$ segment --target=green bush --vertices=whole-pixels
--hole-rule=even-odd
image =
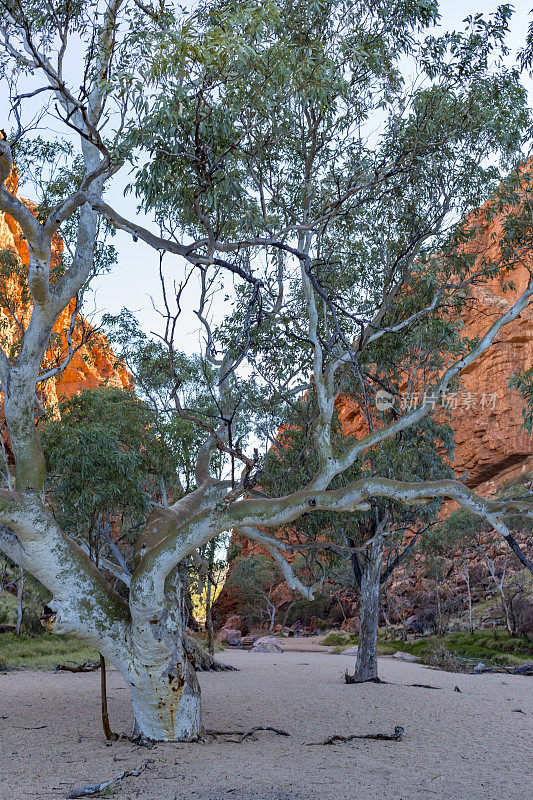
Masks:
[[[458,658],[484,661],[490,661],[503,666],[513,666],[533,659],[533,643],[524,637],[510,637],[503,628],[477,631],[472,634],[461,632],[455,632],[442,637],[429,636],[413,642],[397,641],[379,643],[379,651],[381,655],[392,654],[398,650],[410,653],[435,666],[446,668],[445,661],[452,662]]]
[[[347,645],[350,643],[350,639],[346,636],[341,634],[333,633],[329,633],[320,643],[321,645],[326,646],[330,646]]]
[[[321,596],[312,601],[304,600],[300,600],[294,603],[288,615],[287,624],[289,626],[299,619],[304,625],[308,625],[313,617],[318,618],[322,620],[326,615],[326,611],[331,602],[331,598],[326,596]]]
[[[18,637],[13,633],[0,634],[0,650],[5,668],[42,669],[53,669],[60,663],[70,662],[79,663],[98,660],[98,652],[74,637],[66,636],[60,636],[47,633],[37,636],[22,635]]]

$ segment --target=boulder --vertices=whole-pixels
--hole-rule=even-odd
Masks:
[[[420,658],[409,653],[401,651],[397,651],[393,656],[393,658],[404,661],[409,662],[417,662]]]
[[[256,640],[251,648],[251,652],[272,653],[281,653],[284,651],[280,641],[274,637],[270,636],[263,636]]]
[[[230,630],[237,630],[241,632],[241,634],[244,633],[245,625],[240,615],[236,614],[231,614],[226,620],[223,627]]]
[[[352,656],[356,656],[358,651],[358,646],[354,645],[342,651],[342,655]]]
[[[241,643],[241,633],[239,630],[226,628],[224,626],[217,635],[217,641],[226,643],[231,646],[239,646]]]
[[[473,673],[478,674],[492,671],[490,667],[480,661],[475,666],[472,671]]]
[[[251,649],[251,652],[260,653],[283,653],[283,649],[278,645],[266,643],[262,644],[254,643]]]

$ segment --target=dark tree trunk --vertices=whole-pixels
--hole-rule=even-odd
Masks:
[[[361,622],[355,674],[356,682],[362,682],[376,680],[378,675],[377,644],[378,640],[380,583],[381,568],[384,546],[382,536],[376,536],[370,547],[366,551],[365,558],[361,559],[362,565],[361,588]]]
[[[206,627],[208,646],[208,651],[211,656],[214,656],[214,637],[212,617],[212,583],[209,574],[207,578],[206,597]]]

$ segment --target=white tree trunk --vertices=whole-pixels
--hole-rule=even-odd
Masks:
[[[193,741],[201,735],[201,711],[200,688],[194,667],[185,649],[184,603],[179,568],[168,577],[163,611],[154,619],[132,620],[131,636],[132,656],[123,674],[131,689],[134,715],[132,735],[156,741]]]
[[[472,602],[472,595],[470,577],[469,572],[467,567],[465,566],[461,572],[466,584],[468,599],[468,607],[469,629],[469,633],[473,634]]]
[[[362,565],[363,569],[361,584],[361,622],[355,674],[356,682],[362,682],[376,680],[378,676],[377,643],[378,639],[380,583],[381,568],[383,553],[383,540],[382,536],[376,536],[371,546],[367,550]]]
[[[183,655],[166,663],[146,665],[137,660],[132,660],[127,669],[128,681],[132,696],[134,719],[131,735],[145,739],[157,741],[190,741],[198,739],[201,733],[201,709],[200,688],[195,671],[182,649]]]

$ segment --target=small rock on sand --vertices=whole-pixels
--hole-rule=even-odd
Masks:
[[[409,653],[401,651],[397,651],[393,656],[393,658],[404,661],[409,662],[417,662],[420,658]]]

